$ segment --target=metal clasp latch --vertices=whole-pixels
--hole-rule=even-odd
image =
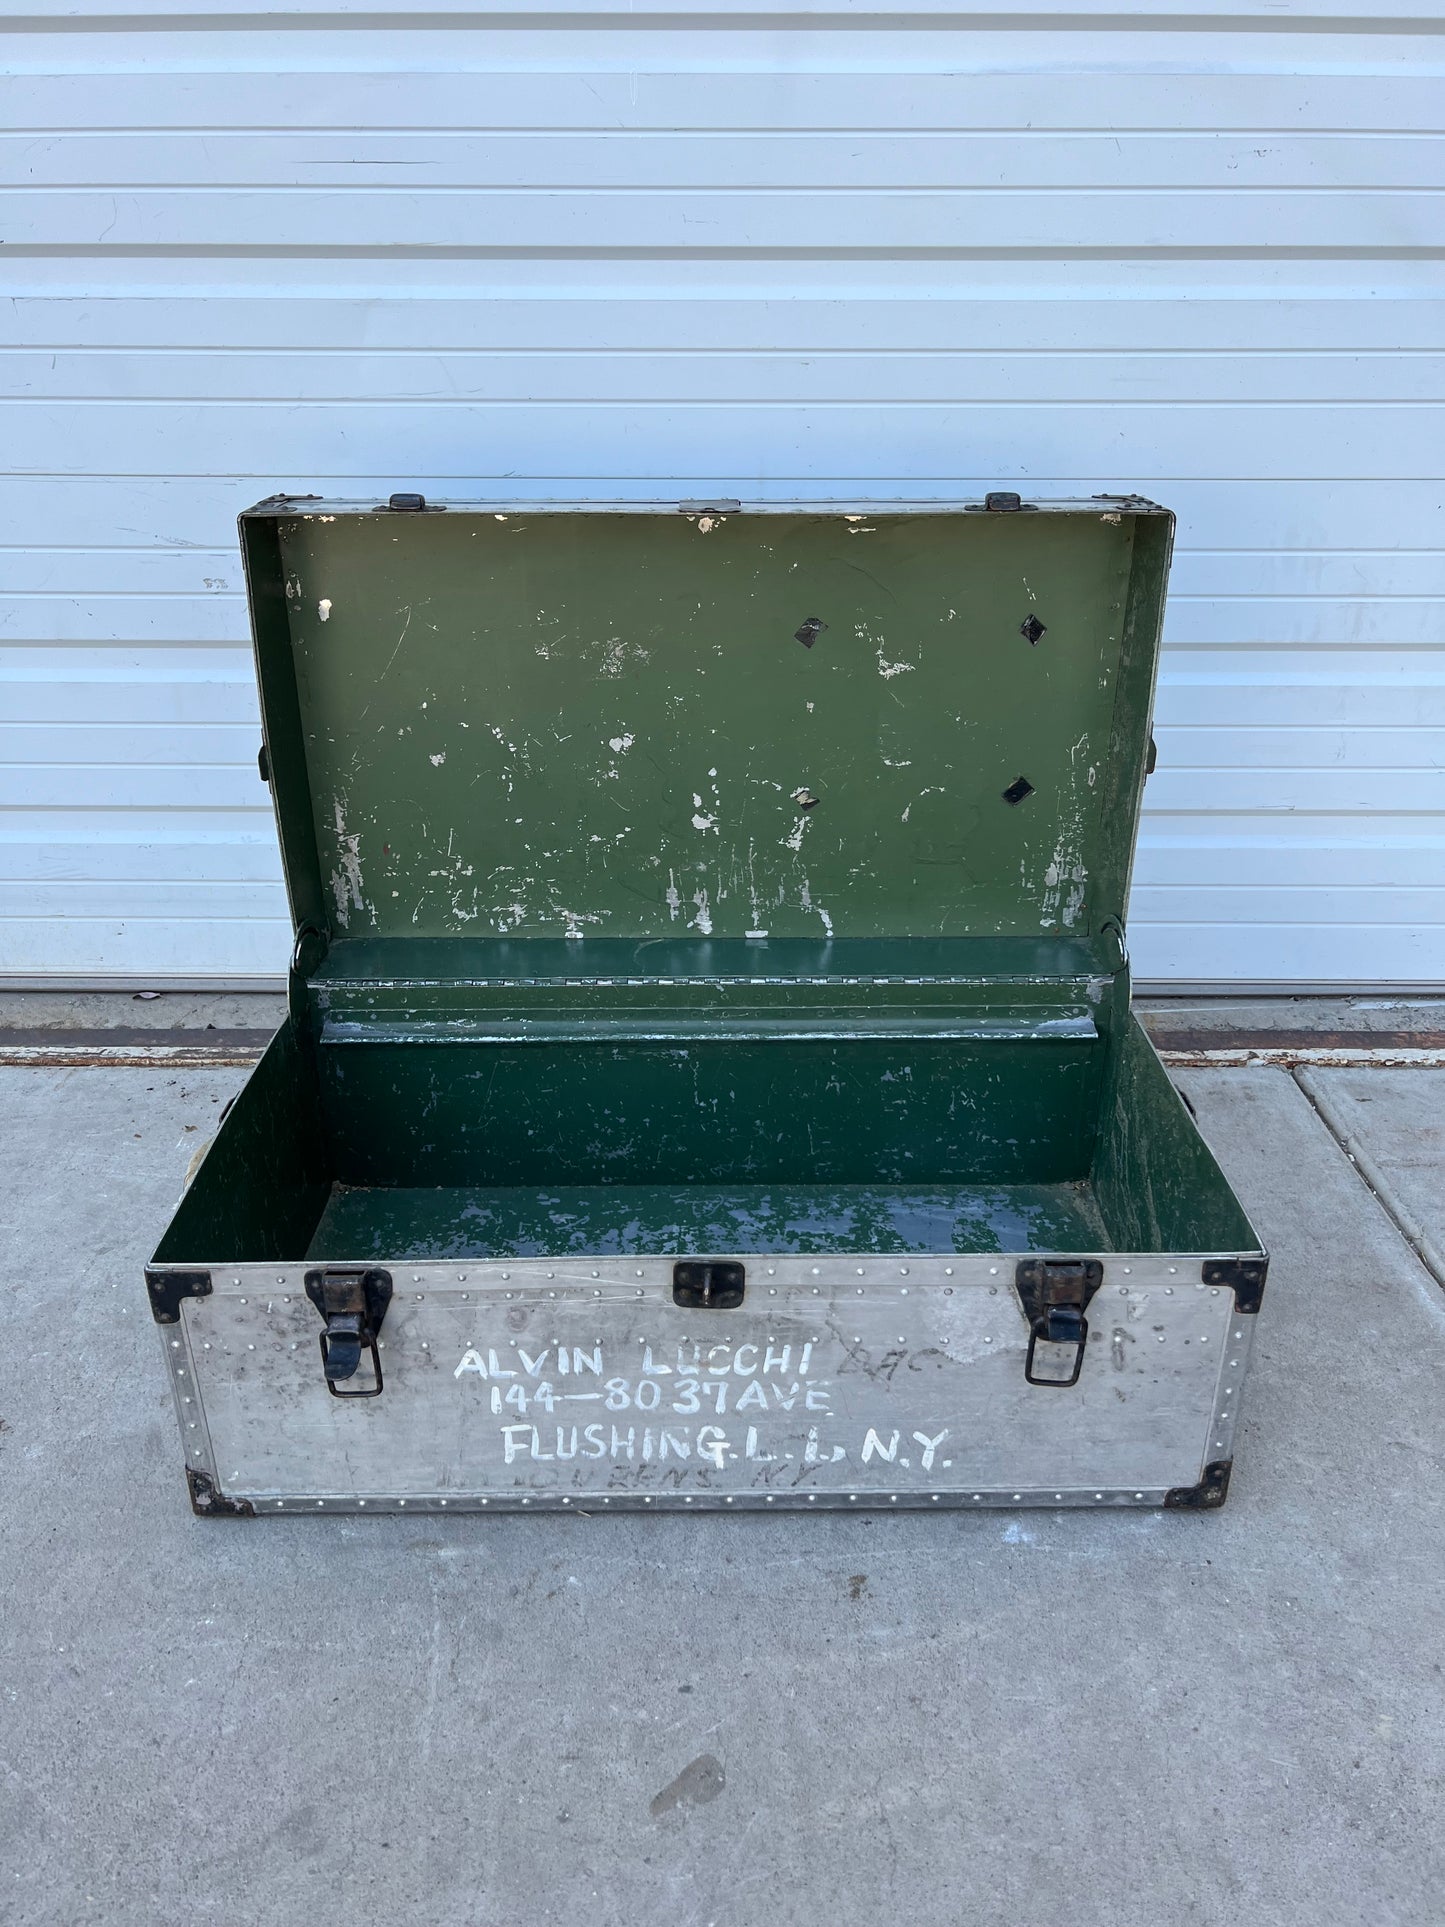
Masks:
[[[673,1274],[673,1299],[678,1306],[702,1309],[731,1309],[742,1305],[745,1293],[745,1266],[735,1261],[700,1260],[675,1263]]]
[[[319,1339],[325,1379],[331,1395],[341,1398],[377,1397],[384,1388],[377,1338],[394,1290],[390,1275],[382,1269],[316,1269],[305,1274],[305,1292],[326,1322]],[[370,1351],[374,1383],[342,1391],[341,1385],[356,1375],[365,1349]]]
[[[1017,1266],[1015,1285],[1031,1331],[1025,1364],[1025,1380],[1032,1385],[1068,1387],[1079,1381],[1088,1335],[1087,1306],[1102,1282],[1103,1264],[1095,1259],[1062,1260],[1026,1259]]]

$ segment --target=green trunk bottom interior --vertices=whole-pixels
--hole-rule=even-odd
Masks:
[[[1083,1182],[906,1188],[860,1185],[473,1187],[402,1188],[334,1186],[305,1257],[322,1261],[388,1257],[397,1260],[727,1253],[813,1254],[982,1252],[1044,1249],[1102,1251],[1114,1248],[1092,1190]]]
[[[668,1051],[649,1063],[639,1052],[582,1053],[558,1067],[555,1052],[482,1046],[437,1052],[377,1045],[319,1054],[293,1025],[284,1026],[236,1102],[164,1237],[155,1262],[190,1267],[252,1261],[443,1260],[691,1254],[835,1254],[1256,1251],[1259,1242],[1136,1020],[1097,1045],[989,1043],[901,1060],[894,1045],[736,1046],[705,1059]]]

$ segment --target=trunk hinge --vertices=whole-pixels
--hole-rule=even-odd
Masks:
[[[1014,1283],[1031,1332],[1024,1370],[1028,1384],[1069,1388],[1079,1379],[1088,1336],[1087,1307],[1103,1279],[1103,1262],[1093,1259],[1027,1259],[1019,1262]]]
[[[319,1339],[326,1385],[333,1396],[347,1398],[378,1396],[384,1387],[377,1338],[393,1293],[391,1276],[381,1269],[329,1268],[306,1273],[305,1292],[326,1322]],[[342,1391],[341,1385],[356,1375],[364,1350],[370,1350],[374,1383]]]

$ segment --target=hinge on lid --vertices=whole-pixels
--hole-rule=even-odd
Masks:
[[[1024,1372],[1028,1384],[1066,1388],[1078,1382],[1088,1337],[1087,1307],[1103,1280],[1103,1263],[1095,1259],[1024,1259],[1017,1267],[1015,1285],[1029,1326],[1030,1336]]]

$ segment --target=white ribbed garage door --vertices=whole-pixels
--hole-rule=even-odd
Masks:
[[[0,542],[0,970],[20,977],[147,980],[274,976],[288,943],[257,734],[233,517],[268,492],[740,496],[1148,492],[1181,514],[1157,737],[1131,920],[1137,973],[1154,981],[1420,982],[1445,973],[1445,565],[1442,561],[1445,47],[1434,0],[1369,9],[1332,0],[1118,0],[1107,12],[1068,0],[987,13],[929,2],[688,13],[574,1],[564,15],[498,0],[484,13],[430,0],[424,14],[279,9],[93,0],[82,14],[40,0],[0,38],[7,74],[0,341],[8,406]]]

